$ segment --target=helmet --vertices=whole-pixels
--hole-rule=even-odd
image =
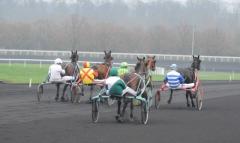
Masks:
[[[62,64],[63,63],[61,59],[60,58],[56,58],[58,59],[55,59],[54,63],[57,64]]]
[[[122,62],[120,65],[121,68],[128,67],[128,63],[126,62]]]
[[[90,66],[90,62],[86,61],[83,62],[83,67],[85,68],[89,68]]]
[[[115,67],[111,68],[109,75],[110,76],[118,76],[118,72],[117,68],[113,68]]]
[[[177,65],[176,64],[172,64],[170,67],[171,69],[176,70],[177,69]]]

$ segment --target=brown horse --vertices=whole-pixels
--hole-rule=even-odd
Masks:
[[[77,63],[77,62],[79,58],[77,51],[78,50],[74,51],[71,51],[71,58],[70,56],[71,62],[66,64],[62,64],[62,67],[65,71],[65,75],[68,76],[72,76],[76,78],[78,75],[79,71],[79,67]],[[62,96],[61,97],[61,101],[65,101],[65,93],[68,86],[68,84],[65,84],[63,90]],[[59,97],[59,92],[60,84],[56,84],[57,88],[57,93],[55,99],[57,101]]]
[[[109,52],[105,51],[104,52],[104,63],[94,65],[91,67],[95,72],[96,76],[95,79],[105,79],[107,78],[112,65],[112,62],[113,58],[111,54],[111,49]],[[90,95],[89,99],[92,97],[94,88],[94,85],[90,85]],[[82,94],[84,97],[84,86],[82,89]],[[90,101],[92,100],[88,100]]]
[[[104,52],[105,56],[104,54],[104,63],[98,64],[93,66],[92,69],[97,73],[97,77],[94,78],[99,79],[104,79],[108,77],[108,74],[112,65],[113,56],[112,58],[111,53],[111,49],[109,52],[105,51]]]
[[[194,83],[196,82],[195,78],[196,80],[195,74],[196,76],[195,72],[199,70],[200,70],[200,65],[201,63],[200,56],[199,54],[196,58],[193,54],[193,61],[191,65],[191,67],[182,69],[178,69],[177,71],[184,77],[185,81],[185,83]],[[189,100],[189,96],[191,100],[192,107],[196,107],[195,106],[193,99],[194,98],[195,98],[191,91],[187,90],[186,93],[187,107],[190,107]],[[168,102],[168,104],[170,104],[172,99],[173,90],[171,88],[170,92],[170,96]]]
[[[155,71],[156,67],[156,63],[155,56],[150,57],[152,56],[147,56],[146,64],[148,72],[146,73],[148,73],[147,77],[150,78],[150,84],[149,82],[148,87],[151,87],[152,90],[153,87],[152,80],[151,71]]]
[[[149,71],[148,71],[147,67],[148,65],[145,61],[145,57],[141,58],[137,57],[138,62],[136,63],[135,70],[134,72],[128,73],[122,76],[122,78],[127,85],[128,86],[134,90],[138,92],[140,92],[136,90],[142,89],[144,85],[145,84],[141,83],[141,77],[145,79],[146,79],[147,76]],[[116,120],[122,123],[125,112],[127,106],[130,101],[130,107],[131,111],[130,115],[130,119],[133,120],[133,99],[128,99],[124,97],[129,96],[127,94],[123,96],[123,101],[124,103],[123,108],[121,113],[121,99],[117,99],[118,101],[118,106]],[[143,97],[147,97],[147,93],[144,91],[142,95]]]

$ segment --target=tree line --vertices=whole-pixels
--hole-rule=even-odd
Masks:
[[[114,52],[134,52],[166,54],[191,54],[192,47],[194,43],[194,54],[209,55],[239,56],[240,52],[240,14],[240,4],[235,4],[230,11],[226,3],[220,0],[189,0],[184,4],[173,1],[165,1],[161,0],[147,3],[137,1],[134,5],[130,5],[121,0],[110,2],[98,3],[88,0],[78,0],[77,3],[66,3],[65,1],[57,0],[50,3],[42,0],[0,0],[0,48],[13,49],[31,49],[54,50],[67,50],[76,49],[80,51],[101,51],[110,49]]]

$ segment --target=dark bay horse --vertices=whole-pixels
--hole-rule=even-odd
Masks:
[[[77,75],[78,77],[79,71],[79,67],[77,63],[79,58],[79,56],[77,52],[77,50],[75,51],[71,51],[71,58],[70,56],[71,62],[69,63],[62,64],[62,67],[65,71],[65,75],[68,76],[73,76],[76,80]],[[63,90],[62,96],[61,97],[61,101],[65,101],[65,93],[68,86],[69,85],[65,84]],[[57,94],[55,98],[56,102],[58,100],[59,96],[59,92],[60,84],[55,85],[57,86]]]
[[[191,67],[187,68],[185,68],[181,69],[181,68],[177,70],[184,78],[185,79],[185,83],[196,83],[196,75],[195,73],[200,70],[200,65],[201,63],[200,56],[199,54],[196,58],[193,54],[193,63],[192,61]],[[192,107],[195,107],[194,101],[193,100],[194,96],[193,96],[191,91],[187,90],[186,93],[187,107],[190,107],[189,100],[189,96],[191,100]],[[168,102],[168,104],[170,104],[172,99],[173,90],[171,88],[170,92],[170,96]]]
[[[141,81],[141,77],[145,83],[147,80],[151,80],[149,74],[149,70],[155,70],[155,57],[148,57],[147,61],[145,61],[145,57],[141,58],[137,57],[137,61],[134,72],[128,73],[122,76],[122,78],[127,85],[128,86],[134,90],[138,92],[140,92],[136,90],[140,90],[138,88],[142,89],[144,85]],[[117,99],[118,101],[118,106],[116,120],[122,123],[125,112],[127,106],[130,101],[130,119],[133,120],[133,99],[128,99],[124,97],[127,96],[131,96],[126,94],[125,96],[124,94],[123,101],[124,104],[121,113],[121,99]],[[142,96],[146,98],[147,96],[147,94],[145,90],[142,95]]]

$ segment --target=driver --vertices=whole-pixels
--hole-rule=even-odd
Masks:
[[[164,79],[164,82],[166,86],[172,89],[190,88],[194,87],[194,83],[186,84],[184,84],[184,79],[182,75],[178,72],[177,71],[177,66],[176,64],[172,64],[170,67],[171,69],[172,70],[168,72]]]
[[[48,74],[49,76],[49,81],[52,82],[63,82],[61,81],[65,82],[70,80],[74,80],[74,77],[72,76],[62,76],[65,74],[65,70],[63,70],[61,64],[63,63],[61,59],[59,58],[58,58],[54,60],[54,64],[52,64],[49,68]]]
[[[127,62],[123,62],[120,64],[120,68],[118,70],[118,76],[121,76],[129,72],[128,65],[128,63]]]
[[[127,93],[131,94],[131,95],[136,96],[140,93],[143,91],[140,91],[139,93],[134,90],[126,85],[124,81],[118,76],[118,71],[117,69],[113,67],[110,71],[109,76],[107,79],[103,80],[98,80],[98,82],[103,83],[105,84],[106,92],[106,94],[110,96],[113,95],[123,95]]]

